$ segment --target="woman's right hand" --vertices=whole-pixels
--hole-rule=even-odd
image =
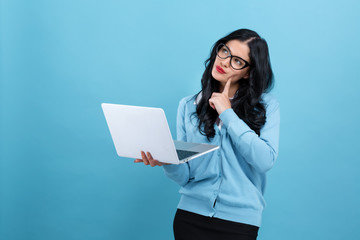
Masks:
[[[170,165],[167,163],[159,162],[158,160],[154,160],[151,154],[150,155],[150,151],[149,153],[148,151],[146,155],[145,152],[141,151],[141,153],[142,159],[135,159],[134,162],[137,163],[143,162],[146,165],[150,165],[152,167],[157,166]]]

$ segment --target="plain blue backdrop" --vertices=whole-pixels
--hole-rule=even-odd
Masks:
[[[360,83],[360,3],[355,0],[333,1],[289,1],[285,0],[267,1],[183,1],[49,0],[1,0],[1,131],[0,240],[119,239],[172,239],[172,222],[179,197],[177,185],[165,177],[160,167],[152,168],[133,163],[132,159],[117,157],[100,105],[103,102],[162,107],[165,111],[174,137],[176,113],[179,100],[200,90],[200,80],[211,46],[220,38],[237,28],[249,28],[255,30],[268,41],[276,83],[273,93],[278,97],[281,107],[280,157],[268,175],[268,184],[265,196],[267,204],[258,238],[282,240],[360,239],[360,160],[359,155]]]

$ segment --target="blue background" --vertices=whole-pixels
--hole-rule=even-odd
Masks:
[[[160,167],[152,168],[134,163],[131,159],[117,157],[100,105],[104,102],[160,107],[164,108],[174,137],[177,104],[181,98],[198,92],[205,61],[214,42],[235,29],[248,28],[255,30],[268,41],[276,83],[274,92],[281,104],[281,128],[280,155],[273,169],[268,173],[267,204],[259,239],[337,239],[360,239],[360,198],[359,119],[360,7],[356,0],[330,1],[182,1],[49,0],[2,0],[1,5],[1,132],[0,239],[13,240],[22,239],[37,240],[54,239],[172,239],[172,222],[179,197],[177,185],[165,177]]]

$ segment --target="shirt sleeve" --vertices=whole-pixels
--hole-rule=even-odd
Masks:
[[[167,176],[181,186],[184,186],[189,180],[189,165],[187,162],[181,164],[175,165],[177,164],[163,165],[163,167],[164,171]],[[176,127],[177,135],[177,140],[182,141],[187,141],[186,137],[185,116],[186,99],[184,97],[180,102],[178,107],[177,116],[177,129]]]
[[[266,106],[266,122],[262,128],[259,136],[241,119],[236,114],[232,108],[226,110],[219,116],[228,132],[233,142],[245,160],[259,172],[265,172],[271,169],[278,155],[280,122],[280,110],[278,101],[272,98]]]

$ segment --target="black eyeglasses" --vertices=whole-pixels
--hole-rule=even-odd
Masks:
[[[236,70],[240,70],[252,65],[247,62],[247,61],[240,57],[231,55],[229,48],[224,44],[222,43],[217,47],[216,52],[218,57],[222,59],[226,59],[226,58],[230,57],[230,64],[232,68]]]

